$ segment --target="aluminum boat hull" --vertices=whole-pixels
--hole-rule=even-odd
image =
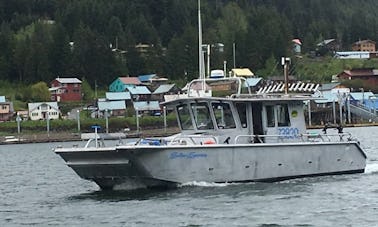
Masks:
[[[366,157],[358,142],[350,141],[341,143],[323,142],[310,143],[260,144],[213,145],[171,146],[118,146],[110,148],[60,148],[55,150],[78,175],[84,179],[92,180],[103,189],[154,187],[165,187],[190,182],[239,182],[262,181],[277,181],[287,179],[303,177],[364,172],[366,161]]]

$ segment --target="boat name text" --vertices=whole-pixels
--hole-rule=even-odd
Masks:
[[[169,159],[179,159],[177,158],[184,159],[191,159],[202,158],[206,158],[207,156],[207,154],[194,152],[185,153],[179,152],[172,152],[171,154],[170,152]]]

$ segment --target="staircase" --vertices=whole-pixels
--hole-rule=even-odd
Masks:
[[[373,112],[375,111],[369,109],[362,105],[358,105],[350,104],[350,112],[356,116],[362,118],[362,119],[374,122],[378,122],[378,116],[377,112]]]

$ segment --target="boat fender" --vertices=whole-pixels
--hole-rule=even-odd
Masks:
[[[207,140],[202,143],[206,145],[212,144],[215,144],[215,141],[211,140]]]

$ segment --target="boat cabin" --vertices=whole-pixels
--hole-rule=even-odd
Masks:
[[[298,141],[300,135],[305,133],[306,129],[304,116],[303,101],[309,98],[295,96],[271,94],[272,95],[265,94],[263,95],[241,95],[222,98],[223,97],[193,97],[171,101],[166,103],[167,106],[173,107],[177,115],[178,123],[181,130],[181,135],[210,135],[215,137],[216,143],[234,144],[253,143]]]

